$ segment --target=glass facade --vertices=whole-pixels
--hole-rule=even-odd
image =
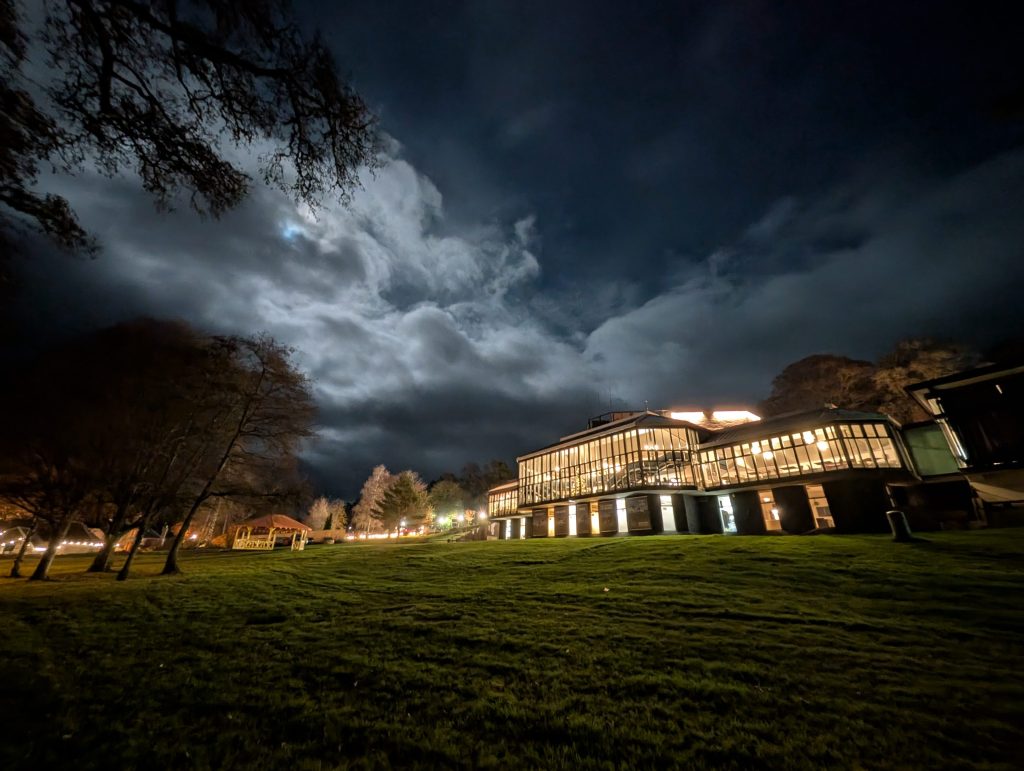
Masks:
[[[489,492],[488,497],[488,514],[491,518],[513,515],[517,513],[518,503],[518,491],[517,487],[512,487]]]
[[[887,425],[883,423],[843,423],[705,450],[698,454],[705,488],[725,487],[767,480],[773,480],[851,468],[901,468],[903,464]]]
[[[719,446],[700,448],[697,430],[684,426],[651,426],[658,418],[643,420],[567,439],[563,444],[518,460],[518,489],[501,486],[489,493],[489,514],[495,518],[515,515],[519,507],[532,508],[552,504],[574,504],[576,498],[588,499],[644,490],[694,490],[711,491],[756,485],[767,530],[781,529],[778,510],[770,490],[778,482],[801,484],[801,478],[831,472],[874,469],[904,469],[905,465],[892,426],[881,420],[844,420],[801,430],[775,433],[766,425],[764,435]],[[616,515],[612,512],[599,530],[608,532]],[[535,523],[539,534],[549,530],[547,521]]]
[[[691,455],[697,444],[696,432],[687,428],[650,428],[632,426],[622,430],[519,460],[520,505],[524,505],[646,487],[692,487],[696,485]]]
[[[918,473],[923,477],[958,473],[959,467],[940,426],[933,423],[910,427],[905,427],[902,432],[906,447],[912,457]]]
[[[856,468],[897,468],[902,465],[897,451],[884,423],[875,424],[841,424],[840,426],[845,445],[849,449],[851,465]]]

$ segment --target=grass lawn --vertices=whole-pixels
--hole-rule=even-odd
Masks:
[[[80,574],[88,558],[58,557],[51,583],[0,580],[0,730],[0,768],[174,768],[491,767],[1018,768],[1024,761],[1024,529],[927,535],[928,543],[901,546],[884,537],[675,537],[316,546],[303,553],[206,553],[185,557],[183,577],[156,578],[160,556],[143,556],[133,581]]]

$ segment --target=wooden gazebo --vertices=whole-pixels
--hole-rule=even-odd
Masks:
[[[240,524],[237,529],[232,543],[232,550],[272,550],[278,538],[290,536],[290,547],[292,551],[303,550],[312,528],[288,516],[277,514],[272,514],[251,519]]]

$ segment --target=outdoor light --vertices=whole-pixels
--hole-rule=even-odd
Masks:
[[[482,511],[479,514],[479,518],[482,519],[483,519],[487,517],[487,513]]]
[[[827,441],[823,440],[819,440],[816,445],[819,450],[828,450],[828,445]]]
[[[765,451],[762,456],[767,460],[771,460],[774,456],[773,452],[769,451]]]
[[[404,528],[406,525],[406,520],[404,519],[403,518],[400,522],[400,526]]]
[[[762,418],[751,412],[743,410],[717,410],[712,412],[712,419],[720,421],[758,421]]]
[[[805,444],[810,444],[814,443],[814,435],[811,431],[806,431],[802,434]]]
[[[465,521],[465,514],[461,513],[457,515],[457,519],[460,523]]]

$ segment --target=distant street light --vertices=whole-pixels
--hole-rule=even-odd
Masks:
[[[465,521],[465,516],[462,512],[457,515],[457,520],[461,523]]]

